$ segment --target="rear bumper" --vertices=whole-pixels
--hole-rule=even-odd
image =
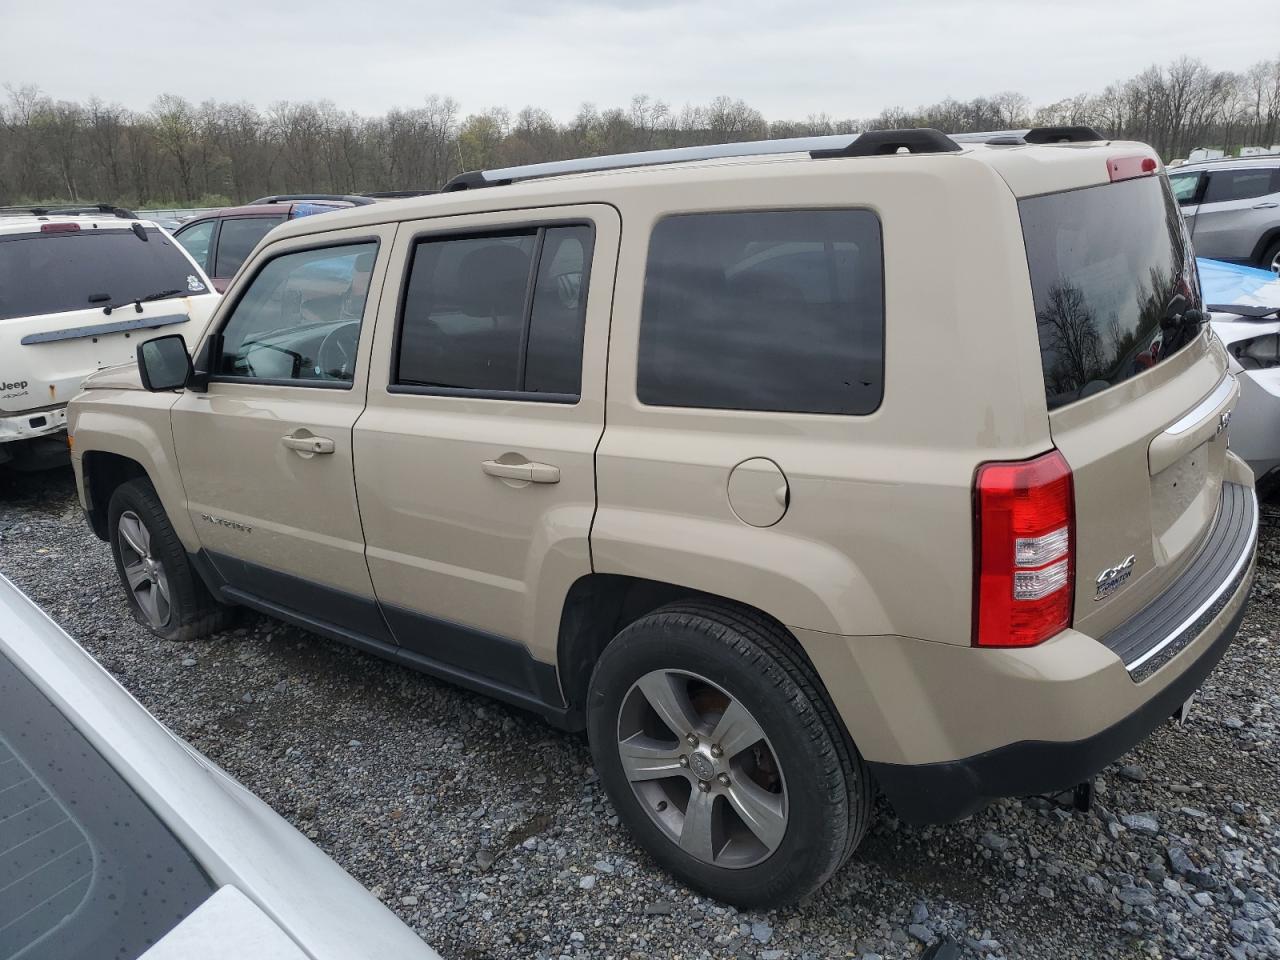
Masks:
[[[1243,618],[1255,570],[1258,507],[1251,487],[1226,483],[1218,517],[1197,556],[1165,592],[1111,633],[1098,639],[1070,629],[1034,648],[993,650],[891,637],[838,638],[803,633],[799,636],[825,678],[835,704],[883,790],[903,820],[913,823],[947,822],[975,812],[995,798],[1057,792],[1088,779],[1144,739],[1196,691],[1227,650]]]
[[[12,442],[50,435],[66,429],[66,406],[20,414],[0,414],[0,443]]]

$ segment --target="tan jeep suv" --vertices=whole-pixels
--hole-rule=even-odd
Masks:
[[[694,888],[737,905],[777,904],[817,888],[864,837],[877,787],[910,823],[962,818],[995,797],[1062,791],[1086,780],[1180,709],[1224,653],[1242,617],[1253,574],[1258,511],[1250,472],[1229,450],[1224,429],[1238,394],[1224,351],[1205,324],[1192,257],[1166,178],[1151,148],[1058,127],[967,139],[914,130],[672,151],[464,174],[445,193],[307,218],[272,230],[239,271],[191,359],[177,336],[144,344],[139,366],[101,373],[71,406],[74,462],[88,520],[111,547],[134,611],[161,636],[191,640],[221,626],[232,606],[247,606],[528,709],[569,730],[586,730],[600,775],[624,821],[653,857]]]

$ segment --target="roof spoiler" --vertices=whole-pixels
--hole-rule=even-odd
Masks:
[[[854,157],[891,154],[903,151],[915,154],[952,152],[962,149],[956,142],[938,130],[922,129],[869,131],[861,133],[755,141],[677,148],[565,160],[489,170],[468,171],[453,178],[442,189],[447,192],[510,184],[514,182],[569,174],[663,165],[703,160],[805,153],[815,159]]]

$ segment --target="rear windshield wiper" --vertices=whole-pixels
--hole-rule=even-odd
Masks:
[[[109,304],[103,307],[104,314],[109,315],[116,309],[130,303],[134,304],[136,312],[142,313],[142,303],[164,299],[175,296],[184,292],[178,288],[174,288],[157,292],[140,297],[130,299],[117,304]]]
[[[1243,317],[1251,319],[1264,319],[1270,317],[1280,318],[1280,307],[1274,306],[1259,306],[1236,304],[1210,304],[1205,307],[1206,311],[1234,314]]]

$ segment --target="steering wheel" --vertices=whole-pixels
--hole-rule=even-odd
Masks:
[[[351,379],[354,371],[359,333],[359,321],[351,321],[337,327],[326,334],[317,351],[315,366],[317,375],[342,380]]]

